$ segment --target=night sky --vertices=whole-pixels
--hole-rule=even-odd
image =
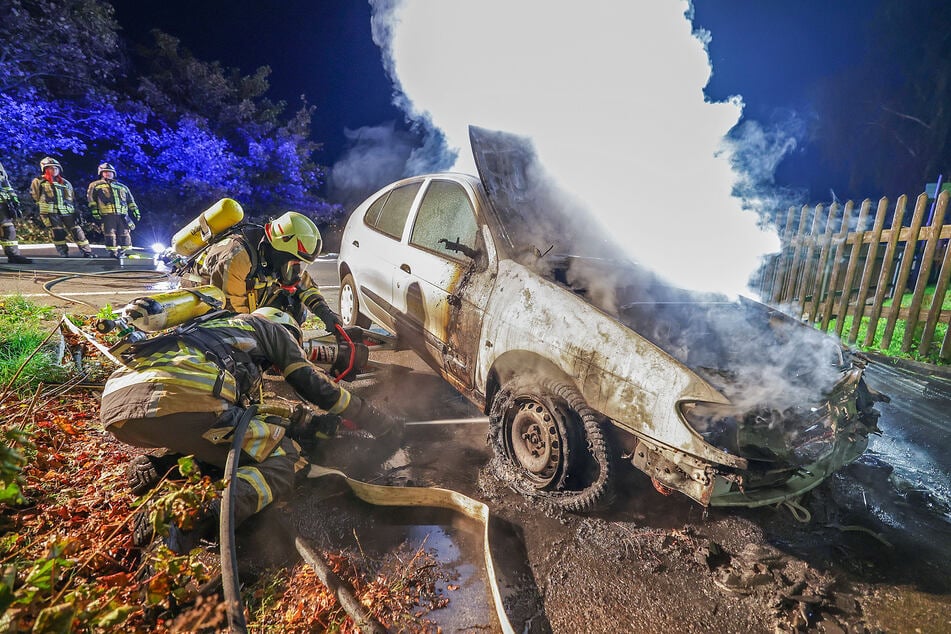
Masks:
[[[315,157],[321,164],[332,165],[345,149],[344,129],[378,125],[392,120],[402,125],[403,114],[391,104],[392,87],[381,66],[381,55],[370,35],[370,6],[357,0],[289,0],[279,3],[211,0],[197,1],[167,0],[161,3],[144,3],[138,0],[115,0],[117,19],[132,42],[149,42],[149,30],[156,27],[177,37],[201,59],[220,61],[249,73],[262,64],[271,66],[271,95],[295,107],[302,93],[316,109],[312,135],[325,146]],[[804,122],[813,117],[813,103],[818,83],[859,63],[867,48],[869,17],[883,0],[696,0],[694,25],[711,31],[713,39],[709,47],[714,74],[705,92],[717,101],[741,93],[746,105],[744,116],[772,125],[793,116]],[[824,163],[808,138],[778,166],[776,184],[807,190],[814,200],[828,200],[830,189],[846,188],[844,171]]]

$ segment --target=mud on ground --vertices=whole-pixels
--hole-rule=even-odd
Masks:
[[[951,631],[951,577],[947,573],[951,543],[947,510],[900,489],[890,476],[890,467],[871,453],[833,477],[800,501],[811,516],[808,522],[798,522],[787,508],[706,510],[680,495],[664,496],[655,491],[647,478],[632,468],[623,470],[618,499],[609,511],[580,516],[541,506],[507,489],[490,470],[485,425],[409,426],[401,447],[384,465],[367,458],[367,442],[350,437],[329,441],[313,455],[315,461],[342,468],[355,477],[384,484],[446,487],[487,502],[493,512],[492,552],[501,582],[506,610],[516,632],[786,632],[934,632]],[[498,631],[481,575],[481,538],[476,528],[443,512],[378,508],[358,501],[341,486],[311,481],[302,483],[295,500],[283,509],[299,533],[323,549],[359,552],[382,561],[422,545],[433,549],[441,562],[439,589],[449,600],[448,605],[425,615],[446,631]],[[385,373],[352,384],[354,392],[400,411],[413,421],[480,414],[407,351],[374,357],[392,364]]]

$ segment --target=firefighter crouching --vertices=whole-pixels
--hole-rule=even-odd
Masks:
[[[329,413],[319,417],[302,407],[288,425],[262,414],[253,418],[244,440],[234,501],[236,525],[291,492],[300,451],[293,438],[304,440],[334,435],[341,416],[351,420],[378,437],[398,432],[398,421],[333,382],[325,373],[309,363],[300,345],[301,331],[293,317],[272,307],[241,315],[220,311],[191,320],[172,332],[133,345],[124,357],[125,365],[114,372],[104,387],[101,404],[101,423],[119,440],[141,448],[166,448],[177,455],[192,455],[201,462],[224,468],[232,439],[230,433],[258,392],[263,369],[276,365],[289,385],[303,398]],[[171,465],[168,457],[138,456],[129,467],[129,481],[134,493],[141,494],[156,484]],[[167,545],[176,552],[186,552],[216,529],[219,508],[204,509],[204,518],[189,533],[173,530]],[[152,540],[151,526],[138,521],[133,538],[138,546]]]
[[[249,313],[260,307],[274,307],[291,313],[299,323],[304,323],[307,308],[322,320],[327,331],[335,332],[335,327],[343,323],[329,306],[309,274],[302,270],[302,266],[313,262],[321,252],[322,241],[318,228],[312,220],[302,214],[290,211],[262,226],[248,223],[237,225],[227,236],[211,245],[182,275],[182,286],[212,284],[225,292],[227,309],[242,313]]]
[[[73,185],[62,176],[62,166],[54,158],[46,157],[40,163],[42,175],[32,181],[30,190],[31,196],[37,205],[42,224],[51,232],[52,240],[60,256],[68,258],[67,231],[71,232],[75,243],[85,258],[96,258],[81,226],[81,217],[75,206]]]
[[[10,264],[31,264],[33,260],[20,255],[14,220],[23,217],[19,199],[9,180],[8,176],[2,164],[0,164],[0,244]]]
[[[98,166],[99,179],[90,183],[87,190],[87,200],[91,215],[96,220],[101,222],[105,246],[111,257],[119,258],[123,256],[125,249],[132,247],[131,231],[135,229],[135,222],[140,221],[140,213],[131,192],[128,187],[117,180],[115,168],[110,163],[103,163]]]

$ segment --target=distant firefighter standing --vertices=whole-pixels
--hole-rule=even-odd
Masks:
[[[129,188],[117,180],[115,167],[108,163],[103,163],[98,166],[99,179],[90,183],[87,190],[87,199],[91,215],[96,220],[101,222],[105,246],[111,257],[120,258],[131,245],[131,231],[135,229],[135,222],[140,220],[140,212]]]
[[[10,264],[31,264],[32,260],[21,255],[19,251],[14,219],[23,217],[18,196],[10,183],[6,172],[2,164],[0,164],[0,244]]]
[[[42,223],[51,233],[53,242],[60,256],[68,258],[67,231],[71,233],[75,243],[85,258],[96,258],[81,226],[81,217],[75,206],[74,188],[62,175],[62,167],[59,162],[50,157],[45,157],[40,163],[42,174],[32,181],[30,190],[32,198],[36,202]]]

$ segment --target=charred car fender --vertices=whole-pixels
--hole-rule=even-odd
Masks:
[[[623,430],[648,437],[661,446],[674,447],[707,461],[744,469],[747,461],[721,451],[705,442],[678,417],[676,403],[682,400],[698,400],[728,404],[728,400],[701,378],[642,337],[592,306],[578,302],[570,291],[540,277],[514,261],[499,261],[498,275],[483,324],[483,345],[480,352],[479,371],[483,384],[490,371],[507,362],[501,357],[517,352],[525,359],[543,359],[573,380],[590,406],[608,417]],[[530,372],[535,368],[514,366],[521,372]],[[558,310],[569,306],[576,310]]]

